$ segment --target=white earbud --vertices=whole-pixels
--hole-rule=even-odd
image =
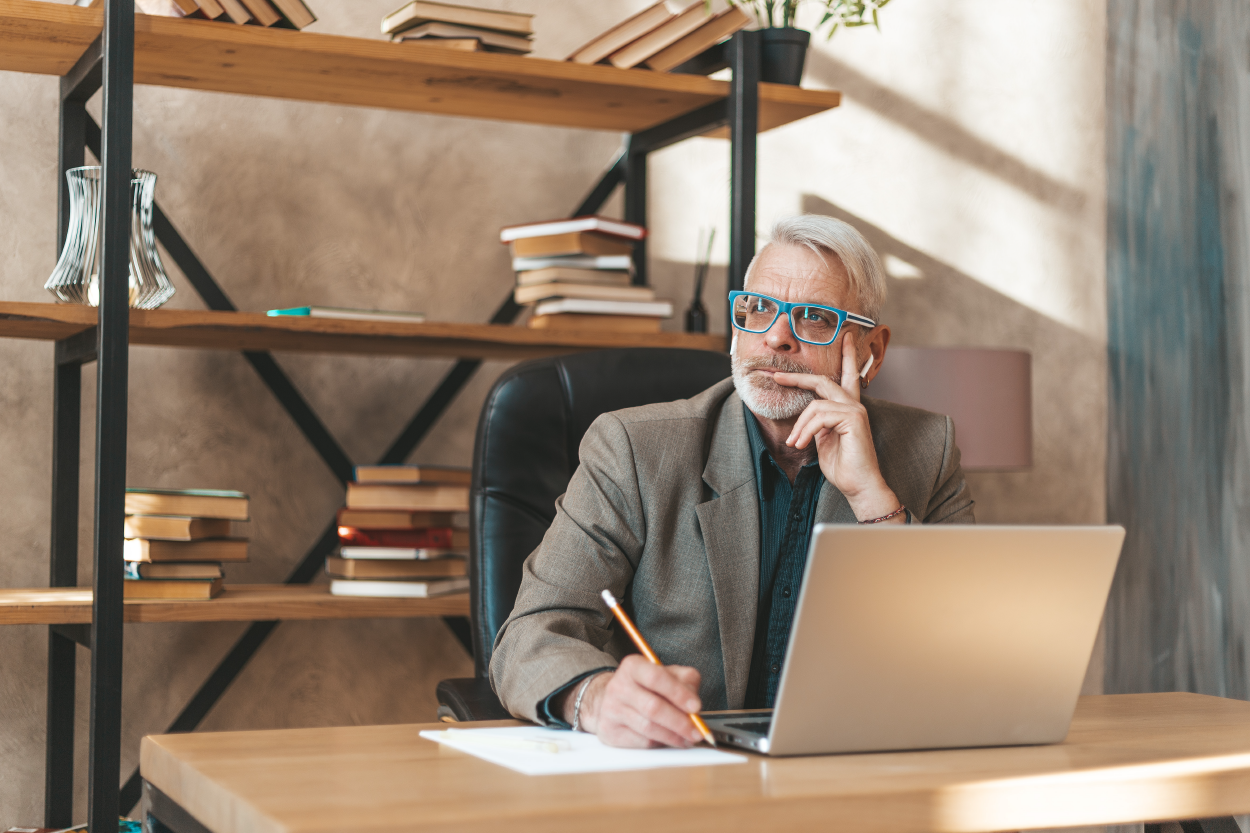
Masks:
[[[867,378],[866,377],[873,364],[875,357],[870,354],[870,356],[868,360],[859,374],[861,379]]]

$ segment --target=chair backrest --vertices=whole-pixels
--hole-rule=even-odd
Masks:
[[[531,361],[514,366],[499,378],[486,399],[478,427],[474,453],[470,513],[471,624],[477,677],[486,675],[495,636],[514,606],[524,560],[540,543],[555,514],[554,502],[565,490],[579,462],[578,449],[584,433],[599,415],[619,409],[692,397],[730,375],[729,357],[721,353],[684,349],[640,348],[598,351]]]

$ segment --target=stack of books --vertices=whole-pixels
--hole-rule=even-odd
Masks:
[[[752,18],[738,6],[721,3],[707,3],[703,0],[661,0],[598,36],[569,56],[567,60],[586,64],[605,63],[621,68],[644,67],[665,72],[675,69],[749,25]]]
[[[506,227],[501,232],[500,241],[511,245],[517,281],[513,299],[522,306],[533,305],[529,327],[543,329],[572,329],[644,333],[659,332],[661,319],[672,316],[672,303],[656,299],[652,288],[630,285],[633,244],[647,235],[644,227],[595,215],[577,218]]]
[[[499,52],[513,54],[529,54],[532,50],[532,14],[499,11],[435,2],[431,0],[413,0],[383,19],[381,29],[395,42],[405,42],[465,51]]]
[[[126,489],[124,599],[157,599],[206,600],[217,596],[223,589],[223,562],[244,562],[248,560],[248,540],[241,537],[231,537],[231,522],[249,520],[249,503],[247,494],[235,491],[204,490]]]
[[[318,19],[302,0],[135,0],[140,12],[151,15],[174,17],[189,17],[278,28],[303,29]]]
[[[467,566],[468,532],[462,521],[468,510],[470,471],[443,467],[402,465],[398,466],[357,466],[354,481],[348,484],[346,507],[338,512],[340,551],[326,559],[326,571],[331,579],[330,593],[339,596],[422,598],[468,590]]]

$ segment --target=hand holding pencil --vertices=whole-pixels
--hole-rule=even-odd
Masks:
[[[644,657],[654,666],[663,667],[662,663],[624,610],[614,597],[611,592],[605,589],[601,592],[604,600]],[[687,698],[686,702],[688,717],[700,735],[710,746],[715,747],[716,743],[710,731],[697,712],[699,705],[696,698]]]

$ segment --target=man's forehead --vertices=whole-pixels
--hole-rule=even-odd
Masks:
[[[788,301],[808,301],[835,306],[844,305],[849,299],[849,279],[841,260],[833,253],[825,253],[823,257],[803,246],[770,244],[759,256],[751,272],[747,288]]]

